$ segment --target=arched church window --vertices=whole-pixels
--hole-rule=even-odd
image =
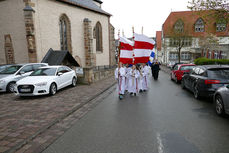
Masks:
[[[68,17],[64,14],[60,17],[59,22],[60,38],[60,44],[61,50],[68,50],[66,51],[72,52],[71,45],[71,30],[70,21]]]
[[[102,52],[103,51],[102,42],[102,27],[100,22],[97,22],[95,27],[95,31],[93,32],[95,32],[96,46],[96,51],[98,52]]]

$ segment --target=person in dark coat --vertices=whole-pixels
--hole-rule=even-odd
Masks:
[[[157,81],[159,73],[160,69],[160,64],[156,59],[156,61],[152,63],[151,67],[152,73],[152,75],[155,81],[156,79]]]

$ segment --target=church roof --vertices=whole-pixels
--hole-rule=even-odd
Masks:
[[[93,0],[101,4],[104,3],[100,0]]]
[[[112,15],[102,9],[93,2],[93,0],[56,0],[58,1],[73,5],[86,9],[99,13],[104,14],[110,16]],[[103,2],[99,0],[95,0],[101,2],[101,3]]]

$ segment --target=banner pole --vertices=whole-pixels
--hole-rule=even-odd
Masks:
[[[118,94],[120,97],[120,51],[121,47],[120,38],[120,28],[118,31],[118,39],[119,43],[118,50],[118,92],[119,90]]]
[[[134,30],[134,26],[132,27],[133,37],[133,41],[135,44],[134,36],[134,32],[135,34]],[[134,66],[135,61],[134,57],[135,55],[133,51],[133,56],[132,63]],[[134,52],[134,49],[133,50]]]

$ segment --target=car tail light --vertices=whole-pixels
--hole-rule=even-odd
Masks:
[[[219,84],[220,82],[220,80],[205,80],[205,84]]]

